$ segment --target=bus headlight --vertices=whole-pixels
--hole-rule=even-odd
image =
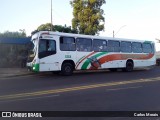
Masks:
[[[37,68],[33,67],[33,71],[34,70]]]

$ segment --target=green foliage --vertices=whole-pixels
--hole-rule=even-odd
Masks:
[[[0,37],[10,37],[19,38],[26,37],[26,33],[24,29],[23,31],[19,32],[13,32],[7,31],[3,33],[0,33]]]
[[[52,31],[55,31],[67,33],[76,33],[78,32],[70,27],[72,26],[67,27],[66,25],[62,26],[62,25],[50,25],[52,24],[50,23],[45,23],[47,24],[43,24],[38,27],[37,30],[36,30],[31,33],[32,35],[39,31],[51,31],[51,26],[52,26]]]
[[[77,33],[77,31],[73,30],[70,25],[68,28],[65,24],[65,26],[59,25],[54,25],[53,27],[53,31],[55,31],[67,33]]]
[[[51,31],[51,23],[48,23],[40,25],[37,29],[39,31]],[[53,26],[52,24],[52,28],[53,30]]]
[[[101,8],[102,5],[106,3],[106,1],[104,0],[71,0],[70,3],[73,8],[73,14],[74,18],[72,20],[72,25],[73,29],[77,30],[80,34],[94,35],[100,33],[98,32],[104,30],[104,26],[105,18],[103,17],[104,13],[104,12]]]

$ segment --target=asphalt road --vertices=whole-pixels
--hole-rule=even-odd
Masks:
[[[154,69],[148,70],[137,70],[129,73],[118,71],[120,72],[114,72],[104,71],[98,72],[76,73],[72,76],[66,76],[54,75],[50,73],[46,73],[34,75],[25,76],[0,79],[0,111],[160,111],[160,67],[155,67]]]

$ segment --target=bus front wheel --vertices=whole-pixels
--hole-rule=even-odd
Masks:
[[[61,70],[62,75],[63,75],[67,76],[72,75],[73,71],[73,65],[70,63],[63,63]]]

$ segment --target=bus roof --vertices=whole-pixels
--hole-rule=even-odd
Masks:
[[[102,36],[88,35],[79,34],[67,33],[58,32],[46,31],[40,31],[36,33],[32,36],[32,40],[37,38],[38,37],[42,36],[43,35],[54,35],[59,36],[74,37],[87,38],[96,39],[100,39],[111,40],[126,41],[134,41],[137,42],[135,41],[140,42],[153,42],[155,41],[147,40],[142,40],[134,39],[120,38],[106,37]]]

